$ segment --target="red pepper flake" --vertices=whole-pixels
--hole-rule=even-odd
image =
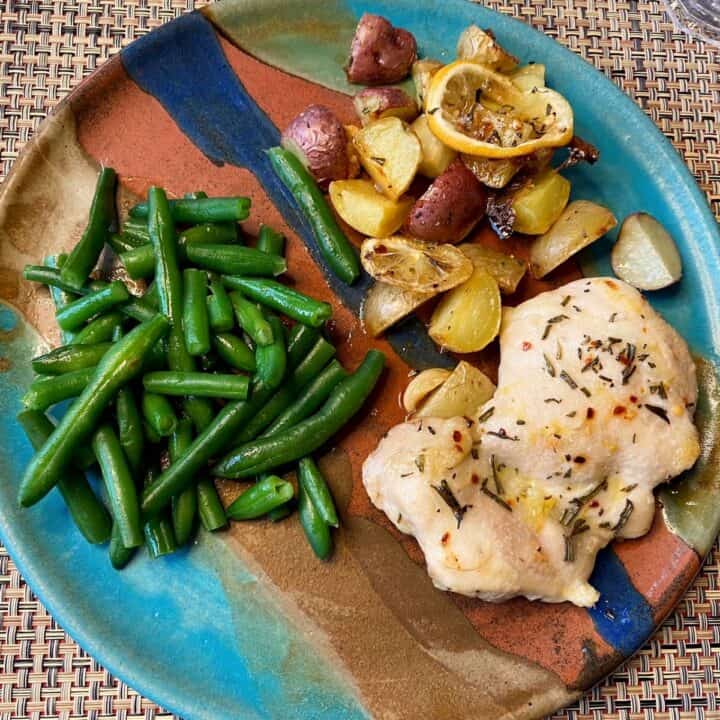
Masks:
[[[594,500],[590,503],[590,507],[593,508],[595,508],[599,506],[599,501],[595,500]]]
[[[593,408],[592,407],[588,407],[586,413],[587,420],[588,419],[593,419],[595,412]]]
[[[462,434],[459,430],[455,430],[452,437],[454,442],[459,443],[462,439]]]
[[[479,476],[478,475],[473,473],[471,476],[471,480],[472,484],[479,484],[480,480]]]
[[[446,532],[442,535],[441,542],[444,545],[446,545],[450,538],[450,532]]]
[[[586,458],[583,456],[578,455],[574,457],[573,461],[578,464],[583,464],[586,462]]]
[[[521,346],[523,351],[528,351],[532,349],[532,343],[528,342],[529,341],[524,341]]]
[[[613,413],[613,414],[617,416],[625,414],[626,410],[625,406],[619,405],[614,408]]]
[[[386,246],[382,244],[380,244],[375,247],[375,252],[379,254],[383,254],[388,252],[388,250]]]
[[[605,280],[605,284],[609,287],[614,290],[618,289],[618,287],[616,283],[612,280]]]
[[[637,396],[633,395],[631,395],[630,398],[629,398],[632,403],[637,404],[638,400]]]
[[[461,445],[457,444],[455,444],[455,450],[460,453],[463,453],[464,451],[463,447]]]

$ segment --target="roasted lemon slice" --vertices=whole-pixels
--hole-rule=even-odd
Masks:
[[[457,61],[442,68],[433,76],[427,94],[426,107],[430,129],[446,145],[466,154],[492,158],[505,158],[527,155],[542,148],[567,146],[573,135],[573,111],[566,99],[554,90],[538,87],[526,92],[521,91],[509,78],[493,71],[489,68],[469,61]]]
[[[368,238],[361,245],[361,262],[366,271],[377,280],[409,291],[437,293],[448,290],[466,281],[473,273],[473,263],[460,250],[449,244],[432,244],[401,236],[380,239]]]

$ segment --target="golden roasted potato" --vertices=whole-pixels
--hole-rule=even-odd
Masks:
[[[422,152],[422,159],[418,171],[421,175],[431,178],[436,178],[444,172],[457,156],[457,152],[443,144],[432,132],[429,128],[427,116],[423,113],[412,123],[411,128],[420,141]]]
[[[353,142],[359,156],[361,164],[385,195],[396,201],[407,190],[414,178],[422,158],[422,152],[420,142],[417,137],[403,121],[395,117],[389,117],[374,122],[361,129],[355,136]]]
[[[461,361],[443,384],[423,401],[416,412],[414,417],[431,417],[450,418],[460,416],[472,418],[484,403],[492,397],[496,389],[494,383],[481,371],[466,361]]]
[[[513,224],[513,230],[522,234],[539,235],[545,233],[560,216],[568,203],[570,192],[570,182],[554,170],[549,169],[537,176],[530,178],[520,189],[513,194],[512,209],[515,214],[515,220]]]
[[[496,71],[506,73],[511,72],[518,64],[518,59],[503,49],[497,42],[491,32],[484,31],[475,25],[471,25],[463,31],[458,41],[456,54],[459,60],[465,60],[486,66]]]
[[[458,157],[441,176],[436,178],[423,195],[415,203],[408,218],[408,231],[413,236],[427,241],[441,243],[458,243],[464,238],[484,215],[487,202],[487,191]]]
[[[403,393],[403,406],[408,413],[414,413],[419,407],[431,393],[443,384],[451,376],[451,371],[443,368],[432,368],[421,372],[412,379]]]
[[[540,88],[545,87],[545,65],[536,63],[519,67],[510,74],[510,78],[515,85],[523,92],[530,92],[535,88]]]
[[[329,187],[329,194],[332,205],[340,217],[351,227],[367,236],[386,237],[395,233],[402,225],[413,203],[413,198],[393,200],[378,192],[371,181],[362,179],[334,181]]]
[[[512,256],[502,253],[477,243],[465,243],[457,246],[472,262],[475,268],[481,269],[493,276],[497,282],[501,292],[509,294],[514,293],[527,270],[527,263]]]
[[[371,336],[376,337],[394,324],[408,315],[425,302],[436,294],[435,292],[423,293],[409,291],[381,282],[376,282],[369,290],[364,300],[361,310],[361,320],[365,329]]]
[[[353,139],[360,129],[356,126],[352,125],[344,125],[347,140],[346,147],[346,152],[348,159],[348,179],[356,178],[360,173],[361,167],[358,155],[353,143]]]
[[[535,239],[530,248],[530,270],[534,278],[542,278],[573,255],[603,236],[618,223],[608,208],[586,200],[579,200],[570,203],[555,224],[543,235]]]
[[[451,289],[468,279],[473,271],[473,262],[456,248],[448,244],[436,245],[400,236],[377,238],[367,238],[362,244],[360,256],[363,267],[374,279],[408,290],[418,292],[433,292],[437,293]]]
[[[409,96],[404,90],[396,87],[378,87],[376,88],[365,88],[355,95],[353,102],[357,114],[363,126],[380,119],[387,117],[398,117],[407,122],[412,122],[418,115],[418,107],[414,99]]]
[[[424,101],[429,84],[432,77],[444,64],[436,60],[424,59],[413,63],[411,72],[413,81],[415,86],[417,103],[422,111],[424,108]]]
[[[613,270],[618,277],[641,290],[657,290],[668,286],[678,281],[682,274],[682,262],[676,246],[672,238],[662,225],[651,215],[641,212],[629,215],[622,224],[617,241],[613,247],[611,257]]]
[[[383,85],[398,82],[407,76],[413,63],[416,59],[416,41],[413,35],[404,29],[396,28],[383,16],[364,13],[359,22],[352,42],[350,56],[346,69],[348,79],[350,83],[369,85]]]
[[[464,283],[447,292],[441,299],[434,311],[430,321],[429,334],[437,344],[454,352],[465,353],[476,352],[487,346],[498,334],[501,321],[501,298],[497,281],[488,273],[476,268],[470,278]]]

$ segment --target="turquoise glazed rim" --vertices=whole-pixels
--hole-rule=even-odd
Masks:
[[[221,538],[202,533],[196,546],[160,563],[138,558],[119,579],[107,561],[105,548],[89,547],[71,527],[61,500],[54,493],[32,512],[18,510],[14,490],[31,451],[14,418],[31,373],[27,360],[42,342],[16,311],[5,305],[0,313],[0,331],[9,368],[0,387],[0,467],[4,481],[0,487],[0,533],[16,564],[50,612],[86,650],[135,688],[187,719],[251,718],[346,719],[369,717],[356,687],[306,636],[305,630],[287,619],[282,604],[259,580],[259,570]],[[604,76],[574,54],[528,26],[477,5],[459,1],[325,2],[227,0],[165,26],[133,44],[122,56],[125,69],[138,85],[151,92],[199,148],[218,138],[181,113],[190,87],[201,97],[205,78],[173,75],[181,69],[173,63],[191,31],[197,53],[202,52],[208,18],[227,38],[263,61],[341,92],[351,92],[341,69],[355,24],[362,11],[379,13],[416,34],[421,55],[447,60],[453,56],[456,38],[469,23],[492,27],[502,44],[525,60],[546,63],[552,86],[564,94],[575,108],[577,133],[596,142],[603,158],[591,172],[581,168],[571,171],[574,195],[595,199],[611,207],[618,217],[643,209],[658,218],[678,241],[686,272],[682,283],[649,299],[688,340],[693,350],[712,369],[706,376],[706,412],[712,417],[719,331],[720,233],[705,199],[678,154],[639,108]],[[717,481],[711,452],[716,442],[711,434],[703,466],[662,495],[667,520],[702,557],[710,547],[720,524]],[[617,665],[646,641],[655,624],[644,599],[629,590],[620,597],[628,621],[620,626],[597,619],[598,631],[617,651]],[[582,257],[586,274],[607,273],[607,248],[613,237]],[[604,562],[597,578],[609,586],[626,580],[616,559]],[[284,212],[293,214],[284,198],[277,199]],[[37,140],[26,148],[25,155],[36,152]]]

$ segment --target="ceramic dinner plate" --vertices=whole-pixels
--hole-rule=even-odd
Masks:
[[[633,102],[584,61],[528,26],[461,0],[366,0],[229,0],[174,21],[137,41],[80,86],[43,125],[16,164],[0,195],[1,382],[0,387],[0,527],[2,538],[28,582],[59,622],[84,648],[132,686],[187,719],[274,718],[306,720],[362,718],[456,720],[541,717],[576,698],[643,645],[692,581],[718,530],[717,386],[720,257],[718,228],[704,198],[676,152]],[[348,123],[354,117],[342,68],[357,19],[363,11],[376,12],[416,34],[421,55],[450,61],[460,31],[471,22],[494,30],[500,42],[524,61],[545,62],[550,83],[574,105],[577,133],[600,147],[600,162],[571,171],[574,196],[607,204],[619,218],[639,209],[653,213],[678,241],[684,264],[684,279],[670,290],[651,294],[650,301],[688,340],[697,362],[702,389],[697,418],[703,433],[703,454],[695,469],[660,492],[656,521],[646,538],[612,546],[601,554],[591,581],[603,595],[593,610],[515,600],[496,606],[434,590],[415,543],[399,535],[369,502],[360,482],[361,462],[383,432],[402,417],[396,400],[411,368],[449,362],[432,348],[419,321],[407,323],[376,344],[361,331],[356,315],[365,284],[348,290],[330,279],[303,219],[271,172],[263,150],[278,143],[279,129],[310,102],[324,102]],[[192,548],[156,562],[139,555],[121,574],[110,568],[106,548],[88,546],[73,527],[57,491],[29,510],[18,510],[15,488],[32,452],[14,418],[31,375],[29,357],[57,341],[48,295],[20,278],[23,265],[72,246],[82,231],[99,165],[112,165],[119,172],[123,208],[156,183],[175,195],[202,189],[212,195],[249,194],[254,202],[249,233],[263,221],[286,231],[291,282],[336,306],[332,331],[342,362],[352,368],[373,343],[388,352],[389,369],[362,420],[344,433],[322,462],[343,515],[333,561],[319,564],[303,539],[297,520],[236,524],[230,532],[201,536]],[[587,275],[608,272],[609,238],[581,258]],[[554,273],[552,281],[524,286],[525,296],[579,275],[574,264]]]

